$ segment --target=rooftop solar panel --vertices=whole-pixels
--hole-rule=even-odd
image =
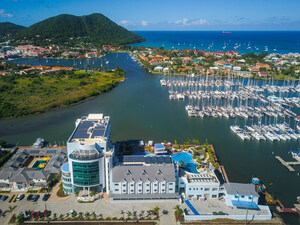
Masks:
[[[77,129],[72,138],[89,138],[89,134],[87,134],[86,130],[79,130]]]
[[[38,150],[30,150],[30,153],[33,154],[39,154],[40,151]]]
[[[93,121],[84,121],[80,122],[80,124],[78,125],[78,129],[87,129],[95,124],[94,123]]]
[[[96,136],[103,136],[105,132],[105,130],[94,130],[92,134],[92,138],[94,138]]]
[[[47,150],[46,153],[49,154],[55,154],[56,152],[56,150]]]

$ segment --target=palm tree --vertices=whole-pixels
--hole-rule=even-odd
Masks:
[[[66,218],[70,217],[69,216],[69,213],[66,213]]]
[[[7,212],[11,213],[12,215],[13,210],[18,206],[12,206],[14,207],[10,206],[9,205]]]
[[[137,213],[137,211],[133,211],[133,217],[136,217]]]
[[[90,214],[92,215],[94,219],[97,217],[95,211],[94,211]]]
[[[161,209],[157,206],[155,207],[154,208],[155,213],[156,211],[156,215],[158,218],[159,214],[159,210]]]
[[[86,212],[85,215],[86,218],[89,218],[90,217],[90,213],[88,212]]]
[[[83,212],[79,212],[79,218],[83,218]]]
[[[121,212],[120,212],[123,217],[123,221],[124,219],[124,215],[125,213],[122,209]]]
[[[127,213],[128,218],[129,217],[133,214],[129,211]]]
[[[147,210],[147,217],[151,215],[151,210]]]
[[[142,217],[143,217],[143,216],[145,212],[144,210],[141,210],[140,215],[138,216]]]
[[[180,209],[180,205],[177,205],[173,208],[177,211],[181,210]]]
[[[62,219],[63,218],[63,214],[60,214],[59,218]]]

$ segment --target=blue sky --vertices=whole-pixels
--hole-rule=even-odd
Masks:
[[[44,19],[61,14],[86,15],[93,13],[101,13],[117,23],[125,27],[130,30],[300,30],[300,0],[195,0],[174,0],[170,1],[166,0],[1,0],[0,9],[0,22],[11,22],[25,26],[29,26]]]

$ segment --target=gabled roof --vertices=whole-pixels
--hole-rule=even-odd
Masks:
[[[236,183],[226,183],[224,184],[227,194],[232,195],[237,195],[242,196],[240,195],[248,196],[259,197],[258,193],[256,192],[254,184],[250,184]]]
[[[131,181],[137,182],[141,181],[146,182],[149,180],[151,182],[156,182],[154,181],[163,182],[163,181],[170,182],[175,182],[175,173],[174,166],[171,164],[167,165],[151,166],[115,166],[113,169],[113,182],[123,182],[124,180],[127,182],[133,182]]]

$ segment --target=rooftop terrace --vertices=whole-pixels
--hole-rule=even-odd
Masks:
[[[87,117],[85,116],[80,119],[76,121],[76,126],[75,130],[71,136],[69,140],[69,142],[81,142],[85,144],[92,144],[96,141],[100,142],[105,140],[107,132],[107,128],[109,121],[109,117],[103,117],[103,114],[89,114]]]

